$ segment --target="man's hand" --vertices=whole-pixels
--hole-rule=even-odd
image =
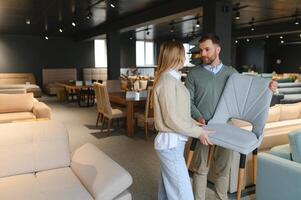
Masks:
[[[201,126],[205,125],[206,123],[204,118],[201,117],[197,119],[197,122],[199,122]]]
[[[278,87],[278,83],[277,82],[272,80],[269,84],[269,89],[274,93],[275,93]]]
[[[208,136],[208,134],[213,133],[216,131],[212,131],[204,129],[203,129],[199,138],[202,144],[207,146],[208,145],[213,145],[213,144],[210,140]]]

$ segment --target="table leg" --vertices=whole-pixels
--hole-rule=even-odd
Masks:
[[[133,106],[134,102],[130,101],[127,101],[127,106],[126,104],[127,111],[126,116],[127,114],[126,118],[127,116],[127,134],[129,137],[133,137],[134,135],[133,119],[134,109],[133,110],[134,104]]]

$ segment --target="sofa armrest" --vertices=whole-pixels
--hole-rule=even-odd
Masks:
[[[38,118],[46,118],[51,119],[51,111],[50,107],[45,104],[46,103],[40,102],[34,102],[33,107],[33,112],[37,119]]]
[[[88,143],[76,150],[72,158],[71,164],[71,168],[95,200],[112,200],[128,188],[132,183],[132,178],[130,174],[118,164],[92,144]]]
[[[274,199],[272,200],[293,199],[300,199],[301,195],[301,164],[296,162],[292,161],[267,153],[260,153],[258,156],[257,179],[256,188],[256,199],[259,200]]]

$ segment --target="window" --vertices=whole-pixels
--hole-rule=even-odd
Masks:
[[[95,58],[95,67],[107,67],[107,52],[106,41],[104,40],[95,40],[94,42]]]
[[[189,43],[185,43],[183,44],[185,51],[185,61],[184,66],[195,66],[191,63],[190,62],[191,54],[189,52],[191,51],[189,50],[195,47],[195,45],[187,44]]]
[[[148,66],[153,67],[154,65],[154,43],[149,41],[136,41],[136,66],[139,67],[146,67]]]

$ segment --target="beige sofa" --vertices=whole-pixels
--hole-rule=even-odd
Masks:
[[[65,83],[65,82],[69,82],[69,80],[77,80],[77,72],[76,68],[50,68],[48,69],[46,68],[42,70],[43,88],[43,90],[46,94],[51,95],[57,95],[57,92],[62,89],[62,87],[57,85],[56,82]]]
[[[264,133],[264,137],[261,146],[259,147],[259,151],[267,151],[271,148],[275,146],[288,143],[288,133],[294,130],[301,129],[301,103],[295,103],[293,104],[278,104],[270,108],[268,117],[267,122],[265,126]],[[236,152],[234,152],[233,160],[232,164],[230,177],[229,192],[233,193],[237,191],[237,183],[239,164],[239,154]],[[246,167],[245,186],[249,186],[253,184],[252,179],[253,172],[252,169],[252,155],[250,154],[247,158]],[[247,130],[253,129],[250,123],[238,120],[232,119],[232,123],[237,126],[243,128]],[[211,180],[214,180],[214,176],[211,172]]]
[[[37,119],[42,118],[46,118],[50,119],[51,117],[51,110],[47,105],[42,102],[37,101],[34,97],[32,93],[27,93],[25,94],[0,94],[0,123],[4,123],[16,121],[20,120]]]
[[[0,124],[0,199],[3,200],[90,200],[131,200],[131,194],[126,190],[132,183],[132,177],[128,172],[92,144],[86,144],[75,151],[71,158],[69,150],[68,134],[66,128],[60,123],[49,120],[40,122],[29,122]]]
[[[0,92],[3,93],[18,93],[21,89],[25,89],[27,93],[33,93],[36,98],[41,96],[42,95],[40,87],[36,85],[36,81],[34,75],[31,73],[0,73]]]

